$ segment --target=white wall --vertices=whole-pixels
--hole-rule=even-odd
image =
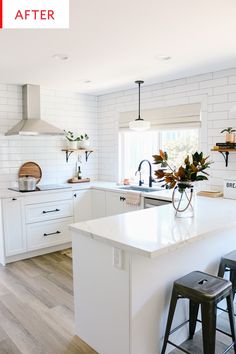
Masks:
[[[141,94],[141,107],[144,109],[190,103],[201,102],[202,112],[202,117],[201,138],[200,145],[205,154],[209,154],[214,163],[210,171],[211,175],[210,182],[212,188],[222,188],[222,179],[226,177],[231,177],[236,178],[236,154],[231,154],[229,158],[229,165],[226,169],[223,158],[218,152],[210,152],[211,147],[217,142],[224,142],[224,135],[219,133],[224,127],[232,126],[236,128],[236,68],[220,71],[181,79],[148,86],[143,86]],[[98,97],[99,147],[99,178],[103,180],[117,180],[118,172],[118,121],[120,112],[127,111],[137,110],[137,104],[138,100],[137,91],[137,87],[133,88],[135,89],[116,92]],[[235,112],[230,112],[234,106]]]
[[[22,86],[0,84],[0,188],[12,186],[16,183],[19,168],[25,161],[35,161],[41,166],[43,173],[42,183],[62,183],[74,175],[78,156],[75,152],[70,158],[69,163],[65,163],[65,154],[61,150],[65,145],[65,138],[49,136],[36,137],[4,136],[5,132],[18,122],[22,117]],[[41,92],[42,117],[47,121],[63,129],[77,131],[81,133],[87,132],[91,139],[91,146],[97,148],[97,98],[93,96],[54,90],[42,89]],[[83,155],[82,167],[83,177],[89,176],[93,179],[97,179],[98,175],[98,157],[97,152],[94,152],[86,163]]]
[[[63,129],[79,130],[81,133],[86,132],[91,136],[91,145],[98,150],[91,154],[87,164],[83,158],[82,169],[84,177],[88,176],[94,179],[116,181],[118,174],[118,126],[119,112],[137,110],[137,87],[131,90],[121,91],[97,97],[93,96],[47,89],[41,89],[42,113],[43,118]],[[224,164],[223,157],[218,153],[209,151],[216,142],[224,141],[224,137],[219,131],[228,126],[236,127],[236,112],[230,112],[236,104],[236,68],[162,83],[149,86],[143,86],[141,100],[144,109],[197,102],[201,102],[202,111],[201,148],[205,154],[209,154],[214,162],[211,168],[211,174],[210,183],[213,188],[222,188],[222,179],[226,177],[236,177],[236,154],[230,154],[228,169]],[[71,156],[67,165],[64,154],[61,149],[64,145],[64,138],[58,137],[5,137],[4,133],[22,118],[22,86],[0,84],[0,188],[11,186],[16,182],[18,170],[21,164],[30,160],[38,162],[43,170],[43,176],[42,183],[63,183],[74,174],[77,157],[76,153]]]

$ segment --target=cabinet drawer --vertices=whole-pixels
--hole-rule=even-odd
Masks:
[[[64,200],[66,201],[61,201],[45,203],[30,205],[26,206],[26,222],[27,224],[37,222],[48,220],[51,220],[60,218],[73,216],[73,201],[71,200]]]
[[[73,218],[67,218],[62,220],[52,221],[47,221],[43,223],[38,223],[27,225],[26,229],[28,250],[34,250],[43,248],[57,245],[71,241],[70,233],[68,227],[69,224],[73,223]]]
[[[73,195],[73,191],[71,190],[67,191],[59,190],[56,190],[52,191],[45,191],[34,193],[36,192],[28,193],[31,195],[25,195],[23,199],[24,199],[24,204],[27,205],[43,203],[59,201],[67,200],[72,199]]]

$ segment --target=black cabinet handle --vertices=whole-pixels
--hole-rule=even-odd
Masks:
[[[61,210],[59,209],[53,209],[55,210],[43,211],[43,214],[54,212],[58,212]]]
[[[12,198],[12,201],[16,201],[17,199],[16,198]]]
[[[77,196],[76,192],[74,195],[75,199]]]
[[[49,233],[44,233],[44,235],[42,236],[46,237],[52,235],[58,234],[62,233],[59,231],[55,231],[57,232]]]
[[[120,196],[120,201],[125,201],[127,199],[124,197]]]

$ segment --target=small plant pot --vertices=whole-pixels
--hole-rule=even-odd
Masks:
[[[77,141],[68,141],[67,144],[68,149],[77,149],[78,148],[78,144]]]
[[[90,147],[90,143],[89,140],[83,140],[85,141],[80,141],[79,144],[79,148],[82,149],[88,149]]]
[[[233,133],[226,133],[226,143],[235,143],[235,134]]]

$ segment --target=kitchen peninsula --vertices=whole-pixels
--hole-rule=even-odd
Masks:
[[[212,274],[216,274],[220,257],[230,251],[236,249],[236,201],[221,198],[213,199],[198,196],[196,202],[194,218],[176,218],[172,205],[168,205],[74,224],[70,226],[72,233],[76,328],[76,334],[91,346],[100,354],[156,354],[160,352],[173,281],[178,278],[194,270],[205,271]],[[187,316],[188,312],[183,301],[179,307],[174,320],[174,325],[181,323]],[[187,336],[187,332],[185,327],[173,335],[172,340],[180,344]],[[169,351],[174,348],[169,347]]]

